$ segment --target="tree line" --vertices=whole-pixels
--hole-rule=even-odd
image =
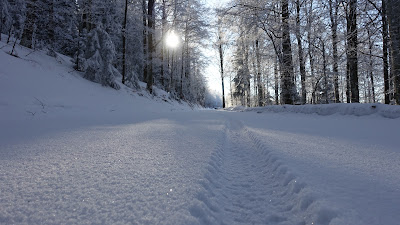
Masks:
[[[16,55],[15,45],[20,45],[36,50],[45,50],[50,56],[56,56],[56,52],[72,57],[75,69],[82,72],[84,78],[117,89],[121,88],[119,83],[138,89],[138,81],[146,82],[149,93],[153,93],[153,86],[158,87],[169,92],[171,97],[176,99],[204,105],[206,93],[205,79],[203,73],[206,61],[200,49],[205,45],[204,41],[208,36],[208,24],[205,18],[208,10],[200,0],[133,0],[37,0],[0,0],[0,30],[7,38],[6,42],[14,46],[11,54]],[[166,35],[172,31],[180,35],[181,39],[178,47],[173,49],[167,48],[165,41]]]
[[[365,102],[369,103],[380,102],[387,104],[400,104],[400,0],[233,0],[217,10],[218,20],[218,29],[216,43],[219,49],[221,78],[229,80],[229,86],[225,88],[230,90],[230,95],[223,94],[224,107],[226,97],[228,105],[261,106],[269,104],[312,104],[345,102],[350,103]],[[223,63],[229,59],[233,64]]]

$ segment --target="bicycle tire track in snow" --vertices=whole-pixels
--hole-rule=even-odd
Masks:
[[[337,212],[326,207],[321,202],[307,187],[306,183],[300,181],[281,160],[274,156],[273,151],[265,148],[260,140],[254,135],[239,121],[229,120],[226,125],[225,138],[212,155],[208,166],[208,170],[201,182],[202,188],[198,193],[195,202],[189,210],[192,215],[197,218],[200,224],[326,224],[330,224],[334,218],[338,216]]]

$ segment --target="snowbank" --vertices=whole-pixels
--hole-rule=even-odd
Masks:
[[[30,138],[34,136],[47,134],[58,130],[73,129],[85,126],[94,126],[112,124],[122,124],[133,123],[144,120],[159,119],[161,113],[181,111],[190,111],[200,107],[173,100],[168,93],[155,87],[154,90],[155,96],[151,95],[144,89],[135,90],[124,85],[120,82],[120,77],[116,80],[122,89],[117,90],[94,83],[83,78],[82,73],[74,70],[71,58],[59,54],[55,57],[51,57],[40,51],[30,49],[17,45],[14,52],[15,56],[10,55],[12,45],[0,41],[0,142],[6,143],[15,140],[17,143],[19,138]],[[143,82],[139,86],[146,86]]]
[[[362,116],[377,115],[382,117],[395,119],[400,117],[400,106],[394,105],[386,105],[378,103],[358,104],[354,104],[338,103],[336,104],[330,104],[308,105],[275,105],[262,107],[250,108],[240,106],[227,108],[226,110],[231,111],[237,111],[241,112],[246,111],[261,113],[267,112],[280,113],[291,113],[314,114],[325,116],[332,115],[336,114],[341,115]]]
[[[135,90],[126,86],[121,84],[119,77],[116,82],[122,87],[119,91],[108,87],[104,87],[99,84],[91,82],[82,78],[82,73],[75,71],[70,58],[59,54],[54,58],[47,55],[42,51],[37,51],[16,45],[15,56],[10,55],[12,45],[0,41],[0,104],[1,120],[14,121],[37,119],[42,118],[87,117],[91,119],[98,116],[102,118],[106,115],[113,114],[130,117],[135,116],[135,113],[183,110],[192,110],[192,108],[198,106],[191,106],[184,102],[178,102],[172,99],[167,92],[156,88],[154,92],[156,96],[149,95],[145,89]]]

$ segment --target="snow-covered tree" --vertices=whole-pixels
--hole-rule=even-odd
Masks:
[[[13,33],[21,45],[39,50],[49,50],[53,55],[57,52],[73,57],[74,67],[78,70],[84,72],[86,78],[109,86],[116,86],[114,79],[120,72],[124,75],[123,84],[138,88],[138,79],[147,83],[150,91],[153,84],[170,91],[171,95],[178,99],[195,102],[204,102],[205,92],[205,81],[203,72],[206,61],[200,50],[205,46],[208,35],[206,14],[207,9],[201,0],[178,0],[158,2],[151,0],[136,1],[114,0],[107,1],[99,0],[8,0],[12,8],[17,4],[22,13],[12,12],[13,24],[6,27],[4,20],[0,29],[5,32]],[[173,28],[180,36],[181,44],[175,49],[167,50],[164,44],[165,35]],[[15,15],[20,15],[21,26],[14,25]]]
[[[2,0],[0,3],[0,34],[3,33],[5,33],[6,30],[10,29],[12,22],[11,8],[9,3],[8,0]],[[0,36],[0,41],[1,39],[1,34]]]
[[[77,10],[76,5],[74,1],[66,0],[56,0],[54,3],[54,50],[61,53],[72,57],[78,47],[77,42],[78,44],[78,29]]]
[[[100,26],[98,26],[88,33],[85,53],[86,65],[86,71],[84,75],[84,78],[101,84],[105,86],[109,86],[116,89],[120,88],[118,84],[115,82],[115,78],[118,73],[118,71],[113,67],[112,63],[115,57],[115,50],[114,45],[110,37],[106,31]]]
[[[33,43],[34,33],[36,29],[37,18],[38,14],[38,7],[37,0],[26,0],[26,16],[24,21],[25,21],[21,38],[20,44],[28,48],[32,48],[34,47]]]

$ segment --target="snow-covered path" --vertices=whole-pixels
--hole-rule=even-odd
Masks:
[[[248,128],[262,144],[267,149],[272,149],[274,154],[300,179],[306,183],[306,187],[312,191],[312,195],[318,199],[324,206],[337,213],[338,217],[331,221],[335,224],[354,224],[398,224],[400,219],[400,150],[398,138],[400,121],[396,120],[385,119],[373,117],[335,116],[315,116],[286,114],[270,114],[266,117],[253,114],[253,118],[246,119]],[[267,126],[255,121],[259,120],[267,122]]]
[[[52,133],[41,132],[41,128],[32,120],[34,125],[16,128],[24,131],[20,137],[0,136],[0,224],[221,224],[397,224],[400,219],[400,155],[397,139],[400,120],[375,117],[319,116],[267,113],[263,114],[209,111],[158,113],[120,123],[120,119],[110,120],[105,124],[100,124],[88,117],[84,127],[79,121],[69,123],[68,128],[63,128],[64,121],[53,121]]]
[[[306,220],[318,219],[321,224],[328,224],[336,213],[327,211],[320,215],[307,215],[307,208],[315,201],[309,195],[308,191],[301,192],[305,185],[296,181],[294,176],[288,172],[287,168],[273,156],[271,152],[265,149],[258,139],[248,131],[240,121],[228,119],[226,127],[226,136],[221,148],[214,152],[209,164],[205,182],[202,184],[205,191],[198,194],[203,204],[191,209],[193,214],[204,224],[306,224]],[[319,218],[307,218],[310,216],[319,216]]]

